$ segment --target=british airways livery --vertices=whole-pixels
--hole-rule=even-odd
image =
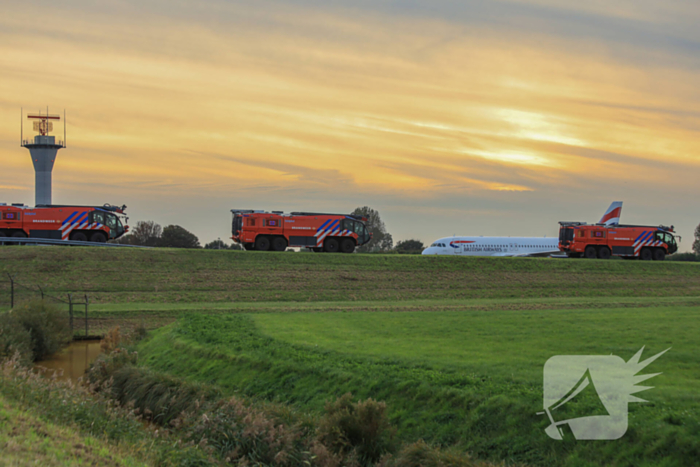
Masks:
[[[447,237],[436,241],[423,251],[422,255],[447,255],[470,256],[547,256],[560,252],[558,238],[550,237],[537,238],[527,237]]]
[[[500,256],[504,257],[523,256],[549,256],[553,254],[561,254],[558,237],[458,237],[454,236],[438,239],[422,252],[423,255],[446,255],[469,256]],[[622,202],[613,202],[600,220],[599,224],[611,225],[619,223],[622,206]]]

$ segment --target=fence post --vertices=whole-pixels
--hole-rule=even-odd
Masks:
[[[44,300],[44,292],[41,286],[37,286],[39,290],[41,295],[41,299]]]
[[[74,324],[72,295],[68,293],[69,307],[70,323],[71,333],[73,336],[74,330]]]
[[[86,339],[88,336],[88,308],[89,300],[87,295],[85,295],[85,333]]]

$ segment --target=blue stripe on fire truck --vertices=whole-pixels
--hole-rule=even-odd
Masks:
[[[88,213],[87,212],[83,212],[82,214],[75,219],[72,223],[73,225],[82,223],[85,219],[82,219],[87,216]]]
[[[70,216],[63,221],[62,225],[64,225],[70,221],[78,212],[79,211],[74,211]]]

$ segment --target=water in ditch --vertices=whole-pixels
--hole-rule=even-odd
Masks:
[[[71,380],[76,383],[79,378],[83,376],[90,365],[98,356],[101,353],[100,340],[87,340],[83,341],[74,341],[61,351],[42,361],[36,363],[35,367],[40,367],[47,368],[46,376],[51,377],[55,371],[57,374],[56,378],[60,380]]]

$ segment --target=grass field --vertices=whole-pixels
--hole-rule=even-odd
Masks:
[[[147,365],[199,381],[218,384],[230,392],[287,402],[304,409],[320,411],[325,400],[346,392],[387,401],[400,436],[407,440],[422,438],[444,445],[458,444],[479,457],[543,465],[594,465],[600,461],[622,465],[685,465],[700,452],[700,379],[697,365],[700,306],[563,310],[531,310],[419,312],[374,312],[212,315],[190,314],[171,327],[160,331],[140,349]],[[542,372],[544,363],[553,355],[616,354],[628,360],[645,344],[645,356],[673,347],[646,372],[664,372],[652,382],[657,388],[642,395],[651,403],[630,405],[631,425],[626,437],[616,442],[556,442],[543,435],[549,421],[535,413],[542,410]],[[591,401],[581,401],[582,410]]]
[[[212,251],[1,248],[0,273],[11,272],[18,280],[45,285],[51,293],[89,293],[92,316],[110,325],[121,320],[146,321],[148,328],[169,324],[157,330],[139,348],[142,364],[186,379],[218,385],[226,392],[287,403],[301,410],[319,413],[327,400],[351,391],[357,398],[373,397],[387,402],[392,422],[404,442],[424,438],[442,446],[456,445],[482,459],[538,465],[691,465],[700,455],[700,343],[700,264],[691,263],[511,258],[465,258]],[[617,355],[628,361],[643,345],[645,358],[671,346],[671,350],[643,372],[662,373],[647,384],[655,388],[639,395],[650,403],[630,405],[630,428],[621,440],[605,442],[553,441],[543,432],[549,421],[541,415],[543,366],[551,355]],[[584,397],[573,406],[584,411],[595,402]]]
[[[532,258],[459,258],[404,255],[338,255],[303,253],[268,254],[264,253],[214,250],[119,250],[90,248],[4,247],[0,249],[0,284],[9,272],[21,283],[40,285],[51,294],[64,296],[68,293],[89,294],[92,303],[119,303],[250,302],[357,301],[534,298],[561,297],[635,297],[700,296],[700,264],[672,262],[581,261]],[[7,294],[7,284],[1,284],[0,295]]]

